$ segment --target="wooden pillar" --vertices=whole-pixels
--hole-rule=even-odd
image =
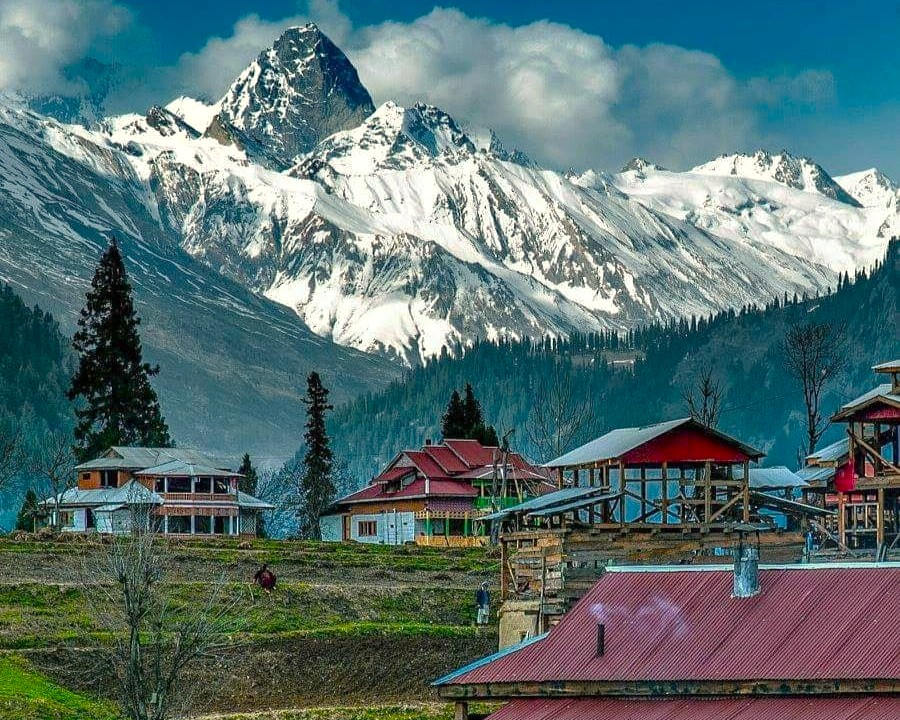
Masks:
[[[560,490],[563,486],[563,467],[559,467],[557,470],[557,486]]]
[[[591,467],[589,471],[589,483],[591,487],[595,487],[595,468]]]
[[[847,548],[846,529],[845,502],[845,494],[842,492],[838,492],[838,536],[841,544]]]
[[[580,469],[576,467],[573,471],[573,487],[579,487],[580,483]]]
[[[640,487],[641,505],[639,517],[643,518],[642,522],[647,522],[648,518],[644,518],[645,514],[647,513],[647,504],[646,497],[647,499],[646,482],[646,467],[642,465],[640,469]]]
[[[885,519],[884,515],[885,511],[885,489],[882,487],[877,490],[877,519],[876,517],[877,527],[876,533],[877,539],[877,548],[879,548],[885,543]]]
[[[624,492],[626,488],[624,464],[620,461],[618,465],[619,485],[619,490],[623,493],[620,497],[619,507],[620,517],[620,524],[624,525],[626,521],[626,502]]]
[[[454,714],[454,720],[469,720],[468,703],[465,701],[458,701],[455,703]]]
[[[703,523],[706,524],[709,522],[709,518],[711,514],[711,465],[710,461],[707,461],[704,466],[704,483],[705,487],[704,504],[704,512]]]
[[[500,555],[500,590],[501,602],[506,601],[508,594],[508,553],[507,544],[505,540],[501,537],[500,542],[501,557]]]
[[[662,480],[661,495],[662,519],[662,524],[668,524],[668,473],[667,462],[663,461],[661,469],[661,476]]]
[[[743,484],[742,488],[743,496],[743,515],[742,519],[744,523],[749,523],[750,519],[750,496],[749,489],[750,485],[749,474],[749,461],[744,461],[743,466]]]

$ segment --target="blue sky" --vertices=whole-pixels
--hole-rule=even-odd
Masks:
[[[14,66],[16,55],[0,63],[0,85],[26,87],[57,82],[54,72],[83,56],[99,57],[125,67],[128,80],[110,100],[110,110],[138,110],[182,92],[215,98],[237,72],[285,26],[312,18],[348,53],[376,100],[427,101],[443,107],[465,124],[493,126],[504,140],[550,165],[613,167],[636,153],[677,168],[689,167],[718,153],[766,147],[810,155],[835,174],[876,165],[900,180],[900,0],[873,2],[556,2],[455,2],[438,9],[426,2],[299,2],[292,0],[191,2],[164,0],[5,0],[1,4],[51,8],[34,22],[52,26],[54,6],[73,3],[86,10],[84,28],[70,10],[59,29],[72,35],[65,51],[53,49],[57,65],[23,51],[22,69]],[[4,16],[0,8],[0,43],[4,38]]]

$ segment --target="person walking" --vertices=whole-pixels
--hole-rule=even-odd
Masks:
[[[488,589],[488,584],[485,580],[476,592],[476,606],[477,610],[476,623],[479,625],[485,625],[489,623],[490,607],[490,595]]]

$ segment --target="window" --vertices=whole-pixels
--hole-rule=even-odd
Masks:
[[[190,534],[190,516],[182,516],[168,515],[168,528],[167,532],[170,534]]]
[[[217,516],[214,518],[213,533],[219,535],[229,534],[229,524],[228,522],[229,518],[225,516]]]
[[[91,477],[91,473],[89,472],[85,472],[80,475],[82,481],[86,481],[84,482],[90,481]]]
[[[194,493],[212,493],[212,478],[208,477],[197,477],[194,482]]]
[[[154,484],[154,488],[155,492],[160,493],[165,492],[165,478],[155,478]]]
[[[208,516],[194,516],[194,532],[200,534],[209,534],[212,530],[212,518]]]
[[[100,483],[101,487],[117,487],[118,483],[117,470],[102,470],[100,473]]]
[[[214,478],[214,493],[225,494],[230,492],[229,484],[229,480],[226,478]]]
[[[373,537],[377,535],[377,521],[358,521],[358,536],[363,537]]]
[[[168,492],[173,493],[191,493],[191,479],[187,477],[170,477],[168,480]]]

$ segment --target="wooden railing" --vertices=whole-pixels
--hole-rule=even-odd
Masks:
[[[237,498],[236,494],[228,493],[159,493],[165,500],[184,501],[202,501],[225,502],[236,502]]]

